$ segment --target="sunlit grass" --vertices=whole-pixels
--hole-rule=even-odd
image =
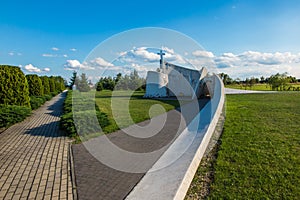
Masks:
[[[227,95],[227,100],[226,119],[224,127],[224,132],[221,138],[221,144],[214,169],[214,180],[211,186],[211,191],[209,199],[294,199],[300,198],[300,123],[300,93],[285,93],[234,95]]]
[[[265,91],[271,91],[272,89],[272,87],[268,84],[254,84],[254,85],[250,87],[251,86],[246,86],[242,84],[232,84],[224,86],[227,88],[237,89],[248,90]],[[300,87],[300,84],[290,84],[286,87],[288,88],[289,86],[297,88],[298,87]]]
[[[179,102],[176,100],[163,100],[145,99],[143,98],[144,92],[138,91],[134,92],[132,96],[130,91],[115,91],[112,98],[111,96],[113,92],[105,90],[96,93],[96,103],[101,111],[107,114],[111,124],[103,128],[104,133],[108,133],[113,132],[122,128],[127,127],[135,123],[141,122],[150,119],[149,110],[153,105],[157,104],[161,105],[164,109],[158,109],[151,115],[155,116],[159,115],[167,111],[174,109],[179,106]],[[114,100],[113,107],[117,113],[113,116],[112,107],[112,100]],[[130,101],[129,102],[129,107],[126,107],[126,102]],[[127,114],[129,110],[129,115]],[[118,125],[116,122],[117,119]]]

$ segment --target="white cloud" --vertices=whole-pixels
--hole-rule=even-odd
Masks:
[[[51,54],[42,54],[43,57],[57,57],[57,55]]]
[[[233,77],[238,77],[242,78],[254,76],[269,76],[276,73],[280,73],[287,72],[291,75],[298,77],[300,77],[300,67],[299,69],[300,54],[293,54],[289,52],[280,53],[282,52],[271,53],[267,53],[254,51],[247,51],[240,54],[226,53],[220,56],[215,58],[214,61],[216,65],[219,69]]]
[[[65,64],[64,65],[66,70],[72,70],[79,69],[83,68],[83,65],[77,60],[67,60]]]
[[[93,60],[92,60],[89,62],[92,66],[100,68],[112,67],[114,66],[113,64],[109,62],[104,60],[103,58],[99,57],[97,58],[96,58]]]
[[[156,54],[160,51],[158,49],[154,49],[145,47],[138,47],[140,48],[135,48],[127,52],[123,52],[119,53],[120,58],[118,60],[123,63],[130,62],[128,63],[134,62],[153,63],[158,63],[160,59],[160,55]],[[169,62],[173,62],[179,64],[184,64],[188,62],[180,55],[174,53],[174,50],[167,47],[161,47],[165,54],[164,57],[165,61]]]
[[[59,48],[55,47],[50,48],[54,51],[59,51]]]
[[[50,71],[50,68],[44,68],[43,71],[48,72]]]
[[[41,55],[44,57],[54,58],[59,57],[67,58],[69,56],[66,54],[61,55],[57,54],[51,54],[45,53]]]
[[[167,47],[162,47],[162,50],[166,52],[171,54],[175,54],[174,49],[171,49]]]
[[[7,54],[10,56],[21,56],[22,54],[22,53],[11,51]]]
[[[148,51],[146,47],[138,47],[140,48],[136,48],[130,51],[132,54],[134,56],[138,58],[142,59],[147,62],[154,62],[159,61],[160,57],[158,54]]]
[[[82,63],[84,64],[80,63],[78,60],[67,60],[65,64],[64,63],[65,70],[74,70],[78,69],[89,70],[95,69],[94,67],[90,66],[86,63]]]
[[[133,63],[132,62],[131,67],[137,71],[139,75],[139,76],[144,77],[146,77],[147,71],[150,69],[146,67],[135,63]]]
[[[78,50],[75,48],[72,48],[69,50],[74,52]]]
[[[202,50],[199,50],[192,52],[192,55],[196,57],[204,57],[213,58],[214,56],[215,55],[211,52]]]
[[[29,72],[34,72],[38,73],[41,72],[41,69],[40,69],[36,67],[31,64],[27,64],[29,65],[25,65],[24,68],[26,70]]]

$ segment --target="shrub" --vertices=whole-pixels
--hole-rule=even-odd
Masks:
[[[76,104],[76,109],[79,109],[76,113],[78,125],[77,127],[78,129],[77,131],[74,122],[73,116],[72,99],[72,91],[68,91],[67,97],[65,98],[64,105],[64,113],[61,117],[60,123],[60,127],[67,132],[68,135],[72,137],[76,137],[78,132],[85,134],[88,133],[94,133],[98,131],[94,129],[94,124],[92,119],[95,113],[95,110],[85,110],[86,104],[89,102],[86,102],[84,98],[76,99],[81,103]],[[102,128],[110,124],[107,116],[107,114],[100,112],[98,106],[95,107],[96,111],[96,116],[98,121]]]
[[[50,95],[44,95],[45,100],[48,101],[52,99],[52,96]]]
[[[26,106],[30,107],[29,90],[27,80],[25,76],[19,67],[4,65],[0,65],[0,104],[11,105]]]
[[[18,122],[20,122],[24,120],[25,118],[31,114],[31,110],[29,107],[21,106],[9,105],[5,105],[1,104],[0,107],[0,128],[7,127],[8,127]]]
[[[62,129],[66,131],[69,136],[76,136],[78,131],[79,133],[85,134],[94,133],[98,130],[94,128],[94,124],[92,119],[93,119],[94,114],[95,111],[88,110],[86,111],[81,111],[76,113],[77,119],[76,121],[78,130],[76,132],[76,128],[74,123],[73,114],[72,112],[66,113],[63,115],[61,117],[60,125]],[[96,111],[96,116],[101,127],[105,127],[105,126],[109,125],[109,122],[106,114],[99,111]]]
[[[38,108],[45,103],[46,99],[47,98],[43,97],[31,96],[30,99],[31,108],[34,110]]]
[[[28,81],[29,89],[29,95],[32,96],[43,96],[44,93],[43,88],[42,82],[40,78],[35,74],[28,74],[30,75],[26,75],[27,81]]]

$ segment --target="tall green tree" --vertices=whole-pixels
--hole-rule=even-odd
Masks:
[[[76,85],[75,81],[76,82],[78,78],[77,76],[77,72],[75,71],[74,70],[71,78],[70,79],[69,85],[71,90],[75,84]]]
[[[23,106],[27,106],[30,107],[29,88],[27,80],[24,74],[19,67],[13,66],[4,65],[0,65],[0,104],[11,105]]]
[[[41,79],[37,76],[39,75],[33,74],[28,74],[30,75],[26,75],[26,78],[28,82],[29,88],[29,95],[32,96],[42,96],[44,95],[44,91]]]
[[[56,92],[55,81],[55,77],[51,76],[50,78],[49,76],[49,81],[50,91],[51,93],[55,93]]]
[[[285,90],[285,88],[287,85],[287,84],[291,82],[291,81],[290,77],[287,76],[287,72],[286,72],[282,74],[280,74],[278,73],[274,75],[270,76],[269,80],[268,78],[268,82],[271,86],[273,91],[274,90]]]
[[[40,79],[41,79],[44,90],[44,94],[47,95],[51,94],[50,91],[49,78],[46,76],[41,76]]]
[[[81,77],[78,82],[77,89],[81,92],[87,92],[91,90],[91,88],[90,88],[88,80],[85,73],[83,73],[82,72]]]

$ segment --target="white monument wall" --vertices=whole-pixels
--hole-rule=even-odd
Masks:
[[[166,86],[168,82],[168,76],[165,74],[158,72],[153,71],[149,71],[147,72],[146,85],[146,92],[145,97],[166,97],[167,95],[167,90]]]

